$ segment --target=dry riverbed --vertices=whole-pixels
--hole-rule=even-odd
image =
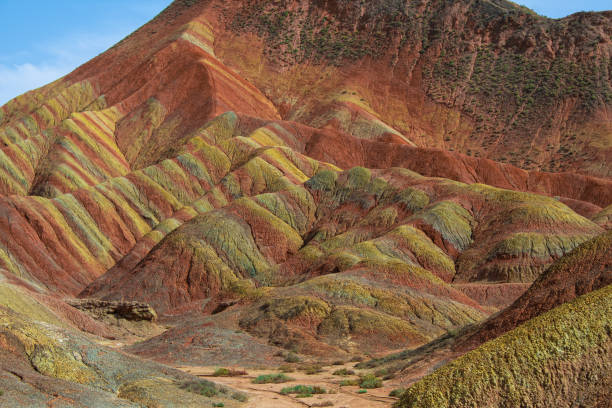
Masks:
[[[390,407],[396,399],[388,396],[393,387],[383,384],[382,388],[368,389],[366,393],[357,393],[361,389],[356,386],[340,386],[341,381],[347,379],[357,379],[358,375],[344,376],[332,375],[334,371],[344,368],[353,370],[359,373],[354,367],[356,363],[346,363],[348,364],[322,367],[322,372],[310,375],[300,371],[285,374],[293,380],[278,384],[254,384],[253,380],[259,375],[276,373],[280,371],[268,370],[245,369],[247,375],[232,377],[212,377],[213,373],[217,367],[203,367],[181,366],[177,368],[194,375],[205,378],[248,394],[249,400],[245,403],[244,408],[289,408],[320,407],[351,408],[375,408]],[[295,385],[318,386],[328,391],[324,394],[316,394],[311,397],[297,398],[295,394],[289,395],[281,395],[281,389]],[[239,371],[238,367],[230,367]]]

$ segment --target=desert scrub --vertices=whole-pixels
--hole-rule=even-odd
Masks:
[[[546,406],[569,407],[572,401],[580,400],[594,393],[601,392],[602,383],[590,379],[604,377],[609,358],[610,327],[612,323],[612,284],[555,308],[530,320],[511,331],[469,352],[419,381],[405,392],[396,407],[459,407],[481,405],[481,401],[487,401],[487,406]],[[567,390],[556,379],[560,376],[579,379]],[[559,366],[571,372],[559,373]]]
[[[355,375],[355,372],[352,370],[344,368],[332,372],[334,373],[331,374],[338,376],[344,376]]]
[[[248,396],[244,393],[240,392],[234,392],[231,396],[231,398],[240,402],[245,402],[248,400]]]
[[[341,381],[340,386],[359,386],[360,382],[360,380],[358,379],[347,379]]]
[[[367,374],[363,376],[361,376],[359,382],[359,387],[367,389],[378,388],[382,387],[382,379],[381,379],[377,377],[373,374]]]
[[[213,407],[225,407],[225,404],[221,402],[217,403],[214,403],[213,401],[212,406]]]
[[[274,374],[270,374],[260,375],[253,380],[253,383],[257,384],[278,383],[282,383],[286,382],[291,381],[294,379],[290,377],[289,377],[282,373],[278,373]]]
[[[292,394],[297,394],[298,397],[303,396],[303,397],[310,396],[314,394],[325,394],[326,390],[322,387],[316,386],[297,385],[290,387],[285,387],[281,389],[281,394],[285,395]]]
[[[289,352],[285,358],[285,362],[291,363],[295,363],[300,362],[301,359],[299,357],[296,353],[292,352]]]
[[[299,369],[308,375],[312,375],[320,373],[323,371],[322,366],[318,364],[308,364],[300,367]]]
[[[399,388],[392,390],[389,394],[390,397],[395,397],[399,398],[406,390],[405,388]]]
[[[217,386],[217,384],[207,380],[198,380],[196,381],[191,381],[180,384],[180,388],[193,393],[208,397],[213,397],[219,394],[227,394],[227,389]]]
[[[247,375],[248,374],[246,371],[242,370],[237,370],[225,368],[219,368],[218,367],[212,375],[212,376],[217,377],[230,377]]]

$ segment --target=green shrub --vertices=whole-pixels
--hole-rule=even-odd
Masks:
[[[278,383],[282,383],[294,380],[291,378],[282,373],[278,373],[276,374],[270,374],[260,375],[253,380],[253,383],[257,384]]]
[[[249,374],[245,371],[241,370],[236,370],[224,368],[218,368],[212,375],[212,376],[217,377],[230,377],[246,375]]]
[[[395,397],[399,398],[406,390],[405,388],[400,388],[392,390],[389,394],[390,397]]]
[[[323,371],[321,365],[315,364],[311,364],[313,365],[305,365],[301,367],[300,366],[300,371],[302,371],[306,374],[308,375],[312,375],[320,373]]]
[[[236,392],[232,394],[231,398],[240,402],[245,402],[248,400],[248,396],[245,394],[241,392]]]
[[[378,388],[382,387],[382,380],[374,375],[375,374],[366,374],[366,375],[360,378],[360,383],[359,385],[363,388],[371,389],[374,388]]]
[[[223,407],[225,406],[224,403],[220,402],[218,403],[212,403],[212,407]]]
[[[360,395],[361,394],[367,393],[367,390],[365,389],[361,389],[357,391]]]
[[[181,388],[189,392],[195,393],[204,396],[208,397],[212,397],[217,396],[220,392],[223,393],[227,392],[226,388],[219,389],[216,384],[210,381],[206,380],[199,380],[197,381],[192,381],[181,384],[180,388]]]
[[[332,373],[334,375],[340,376],[344,376],[355,375],[355,372],[352,370],[344,368],[337,370]]]
[[[298,396],[303,395],[309,394],[310,397],[314,394],[324,394],[327,392],[324,388],[317,386],[296,385],[291,387],[286,387],[281,390],[281,394],[285,395],[292,394],[298,394]]]
[[[299,357],[296,353],[291,352],[287,354],[287,355],[285,358],[285,362],[291,363],[295,363],[300,362],[301,359]]]
[[[381,368],[383,369],[376,370],[374,373],[375,376],[378,377],[384,377],[384,376],[389,374],[389,373],[387,368]]]
[[[342,381],[341,380],[340,386],[359,386],[360,384],[360,380],[356,379],[347,379]]]

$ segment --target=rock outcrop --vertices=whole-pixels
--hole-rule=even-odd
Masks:
[[[153,308],[147,304],[139,302],[130,301],[126,302],[116,301],[106,301],[95,299],[76,299],[74,300],[68,300],[67,303],[75,308],[96,316],[114,315],[118,318],[134,321],[155,321],[157,318],[157,314]]]

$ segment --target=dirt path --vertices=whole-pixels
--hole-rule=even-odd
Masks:
[[[323,372],[311,376],[299,371],[286,374],[294,380],[280,384],[253,384],[252,380],[259,375],[278,372],[273,370],[251,370],[247,369],[248,375],[237,377],[214,377],[210,379],[217,383],[239,390],[249,395],[249,399],[243,408],[289,408],[320,407],[324,406],[340,408],[389,408],[396,399],[387,396],[393,387],[385,387],[367,390],[367,393],[358,394],[359,387],[353,386],[340,387],[340,382],[344,379],[358,378],[355,376],[342,377],[332,375],[333,371],[343,368],[354,369],[355,362],[340,366],[323,367]],[[295,385],[319,386],[326,389],[328,393],[305,398],[297,398],[293,395],[282,395],[280,392],[282,388]],[[180,366],[176,368],[200,377],[210,377],[217,367],[202,367]]]

